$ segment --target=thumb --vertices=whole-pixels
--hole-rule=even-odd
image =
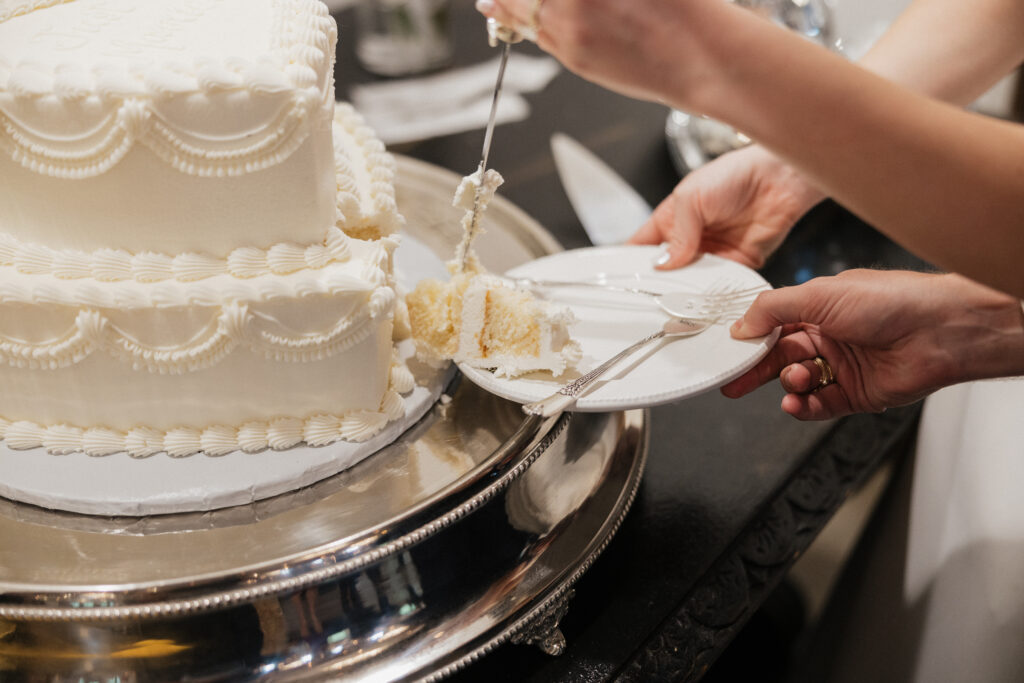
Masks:
[[[780,289],[767,291],[760,293],[743,316],[730,327],[730,334],[737,339],[746,339],[760,337],[768,334],[775,328],[789,323],[810,322],[801,320],[802,297],[800,296],[799,287],[785,287]]]
[[[666,243],[666,251],[656,263],[656,269],[667,270],[681,267],[691,262],[697,256],[703,229],[703,223],[695,212],[691,198],[692,193],[687,188],[685,181],[680,183],[672,193],[660,202],[648,220],[627,242],[631,244],[657,244]]]
[[[671,194],[663,200],[656,208],[648,220],[627,240],[627,244],[652,245],[666,244],[666,250],[658,259],[655,264],[656,269],[667,270],[677,268],[685,265],[692,260],[692,255],[686,250],[679,249],[674,231],[674,213],[673,198]]]
[[[683,181],[664,202],[670,202],[672,207],[671,226],[668,232],[668,245],[666,254],[656,266],[660,269],[669,269],[681,267],[693,261],[698,255],[706,223],[698,208],[700,204],[696,191]]]

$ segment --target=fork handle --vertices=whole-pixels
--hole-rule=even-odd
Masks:
[[[620,361],[651,342],[664,337],[667,332],[660,330],[626,348],[580,377],[568,383],[551,395],[539,401],[523,405],[522,409],[527,414],[548,417],[571,408],[582,394],[592,385],[594,381],[604,374]]]

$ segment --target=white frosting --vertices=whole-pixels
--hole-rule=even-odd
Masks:
[[[123,451],[135,457],[224,453],[368,439],[404,410],[400,393],[414,388],[407,369],[395,362],[391,331],[396,296],[392,260],[401,221],[394,200],[394,162],[350,105],[334,106],[332,74],[337,27],[317,0],[122,0],[0,0],[0,386],[0,435],[12,449],[43,447],[54,455],[80,451],[99,456]]]
[[[246,279],[238,279],[226,274],[209,277],[195,282],[170,280],[153,283],[130,281],[107,281],[90,278],[63,280],[51,275],[28,274],[14,269],[0,271],[0,304],[38,304],[49,303],[66,306],[114,309],[167,308],[186,305],[203,306],[218,306],[227,301],[262,301],[315,294],[338,294],[347,291],[368,291],[388,284],[389,273],[382,267],[389,264],[385,257],[394,246],[382,240],[379,244],[360,243],[362,256],[316,270],[305,270],[279,275],[269,273]]]
[[[453,206],[465,210],[461,223],[463,230],[463,237],[456,249],[454,260],[449,265],[449,270],[456,273],[465,270],[475,271],[480,269],[477,257],[472,248],[472,243],[482,231],[481,220],[484,212],[496,193],[497,189],[504,181],[501,175],[496,170],[479,168],[473,174],[464,177],[457,188],[453,200]]]
[[[43,297],[0,305],[0,414],[7,420],[45,425],[105,426],[125,431],[139,424],[162,430],[186,424],[198,430],[214,424],[240,425],[249,419],[269,420],[280,414],[313,414],[325,412],[379,411],[392,374],[393,354],[391,323],[395,294],[378,270],[378,285],[333,271],[348,268],[348,263],[292,276],[266,276],[267,290],[245,281],[250,298],[235,298],[243,291],[225,291],[212,303],[216,288],[191,298],[189,292],[211,282],[174,284],[176,305],[109,307],[71,305]],[[94,292],[98,302],[104,289],[168,290],[169,286],[94,282],[81,293]]]
[[[0,266],[11,266],[23,274],[51,274],[60,279],[78,279],[89,278],[105,281],[134,280],[141,283],[159,282],[166,280],[194,281],[225,274],[242,279],[249,279],[268,274],[286,274],[305,269],[320,269],[330,264],[348,260],[352,252],[347,235],[338,227],[330,227],[324,245],[300,245],[289,243],[280,243],[266,250],[250,246],[236,248],[224,259],[201,253],[162,254],[149,251],[133,254],[126,251],[102,248],[90,253],[67,250],[55,250],[43,245],[22,242],[9,235],[0,233]]]
[[[132,457],[143,458],[163,452],[172,457],[185,457],[200,453],[212,456],[225,455],[234,451],[256,452],[264,449],[285,450],[303,442],[313,446],[323,446],[342,440],[359,442],[368,439],[380,431],[389,419],[398,419],[389,403],[389,413],[364,411],[339,416],[317,415],[304,419],[281,417],[265,422],[249,422],[238,427],[214,425],[201,430],[190,428],[176,428],[165,431],[140,426],[126,431],[96,428],[84,430],[64,425],[44,426],[25,421],[10,422],[0,417],[0,436],[11,449],[20,450],[42,447],[55,456],[81,451],[92,456],[106,456],[122,452]]]
[[[93,252],[104,247],[136,254],[149,251],[171,255],[194,252],[224,260],[233,249],[252,245],[266,250],[279,243],[320,244],[338,215],[336,165],[333,149],[333,59],[337,27],[322,4],[313,0],[79,0],[15,15],[0,23],[0,230],[23,243],[44,244],[52,250]],[[343,137],[361,124],[361,119],[335,125]]]
[[[181,172],[217,176],[250,173],[285,159],[309,132],[312,111],[332,97],[331,71],[336,28],[323,5],[312,0],[275,0],[266,3],[243,0],[81,0],[43,9],[14,8],[0,24],[0,142],[19,163],[37,172],[64,177],[82,177],[106,172],[137,143],[143,144]],[[55,99],[40,117],[42,100]],[[240,118],[223,116],[225,105]]]
[[[123,189],[139,184],[133,179],[121,177],[119,186],[106,177],[95,179],[97,192],[115,193],[119,201],[102,211],[96,211],[96,198],[77,181],[59,181],[12,169],[9,177],[4,177],[4,159],[0,155],[0,181],[10,180],[9,188],[0,182],[0,196],[9,191],[13,206],[0,205],[0,266],[14,266],[26,272],[51,272],[63,278],[97,277],[149,281],[201,278],[224,272],[242,278],[303,267],[315,268],[347,258],[347,231],[366,233],[371,225],[376,227],[367,237],[390,234],[402,225],[394,199],[394,162],[349,105],[338,106],[333,127],[337,155],[328,181],[333,189],[324,193],[333,209],[316,225],[304,224],[303,198],[309,195],[308,173],[297,176],[305,183],[289,198],[278,185],[267,191],[274,201],[294,209],[286,211],[276,204],[266,216],[247,211],[248,190],[234,199],[237,210],[219,215],[221,223],[206,219],[202,213],[183,216],[180,206],[169,208],[155,200],[152,211],[169,211],[179,223],[154,222],[145,202],[154,199],[149,185],[136,192]],[[209,189],[203,189],[190,199],[182,199],[187,207],[203,200]],[[140,215],[129,222],[120,212],[130,210]],[[60,206],[54,206],[50,192],[61,195]],[[355,179],[350,179],[355,168],[364,169]],[[197,179],[194,186],[205,188],[204,182]],[[283,185],[291,188],[294,179]],[[249,222],[239,221],[236,213]]]
[[[486,273],[471,246],[481,229],[481,217],[504,179],[494,170],[483,171],[482,166],[474,173],[463,178],[455,192],[452,205],[465,211],[462,221],[463,237],[456,249],[455,258],[446,265],[452,276],[448,282],[424,279],[405,299],[412,334],[421,360],[433,364],[448,360],[494,371],[498,375],[515,376],[538,370],[550,371],[557,378],[581,358],[581,347],[570,336],[568,329],[576,320],[570,310],[536,298],[526,291],[513,288],[506,281]]]
[[[530,297],[529,305],[515,311],[495,312],[489,301],[495,291],[511,289],[505,280],[481,273],[473,277],[463,295],[461,305],[461,326],[458,339],[458,347],[453,360],[475,367],[493,369],[498,376],[515,376],[538,370],[546,370],[558,377],[581,358],[581,349],[578,342],[571,340],[569,328],[577,319],[568,308]],[[538,351],[534,356],[491,344],[482,354],[486,344],[481,340],[491,315],[516,315],[531,319],[536,325],[538,332]]]

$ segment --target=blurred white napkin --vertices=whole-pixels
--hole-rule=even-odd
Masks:
[[[486,62],[425,77],[387,81],[353,86],[350,91],[351,102],[386,144],[396,144],[485,127],[489,115],[499,62],[496,58]],[[499,101],[496,124],[526,119],[531,108],[520,93],[539,91],[544,88],[561,69],[553,58],[511,54],[506,69],[502,95]]]

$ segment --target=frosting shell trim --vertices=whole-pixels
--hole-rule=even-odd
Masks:
[[[52,455],[64,455],[79,451],[97,457],[123,452],[134,458],[146,458],[162,452],[177,458],[203,453],[209,456],[219,456],[235,451],[254,452],[266,449],[283,450],[302,442],[319,447],[338,441],[362,442],[377,434],[393,416],[393,406],[402,399],[390,391],[385,396],[382,412],[370,411],[355,411],[341,415],[318,414],[304,418],[282,417],[267,421],[251,421],[238,426],[216,425],[204,428],[180,427],[165,432],[143,426],[124,431],[101,428],[83,428],[66,425],[43,426],[29,421],[8,421],[0,416],[0,436],[11,449],[24,450],[43,447]]]

